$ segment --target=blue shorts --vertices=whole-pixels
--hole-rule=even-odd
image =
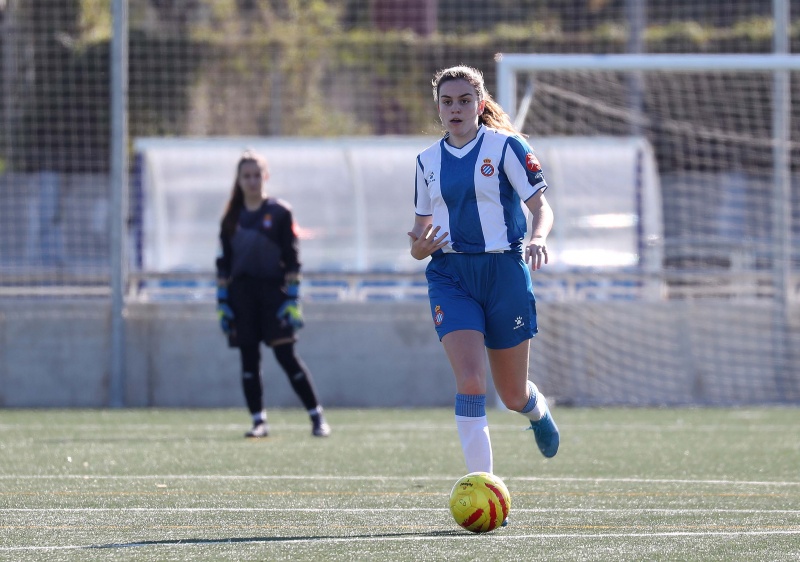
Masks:
[[[535,301],[529,268],[520,255],[515,253],[495,253],[465,254],[447,253],[433,256],[426,269],[432,318],[440,340],[448,333],[458,330],[475,330],[484,334],[486,347],[493,349],[511,348],[532,337],[538,332]]]

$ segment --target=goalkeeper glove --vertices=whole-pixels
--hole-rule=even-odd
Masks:
[[[280,307],[277,313],[277,317],[284,323],[288,323],[296,330],[301,329],[304,325],[301,308],[299,304],[299,279],[290,279],[286,287],[286,292],[288,299]]]
[[[234,314],[227,301],[228,295],[227,287],[218,284],[217,291],[217,312],[221,329],[226,335],[230,335],[233,327]]]
[[[295,330],[301,329],[304,325],[304,321],[302,315],[302,311],[297,300],[290,299],[284,302],[278,310],[277,316],[282,322],[290,324]]]

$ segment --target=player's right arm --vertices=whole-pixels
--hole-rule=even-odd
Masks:
[[[440,226],[433,227],[432,220],[432,216],[428,215],[422,216],[416,214],[412,230],[408,232],[411,242],[411,254],[415,259],[420,260],[424,259],[443,247],[447,245],[448,231],[439,236]]]
[[[432,205],[423,166],[419,155],[416,162],[415,193],[415,219],[413,227],[408,233],[411,243],[411,256],[418,260],[422,260],[448,244],[447,238],[450,233],[446,232],[439,236],[440,226],[433,228]]]
[[[217,313],[221,329],[225,334],[229,334],[233,328],[234,314],[228,302],[228,287],[231,268],[231,249],[230,242],[224,235],[220,235],[220,245],[216,261],[217,277]]]

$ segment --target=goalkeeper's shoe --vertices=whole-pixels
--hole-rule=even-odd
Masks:
[[[316,416],[312,418],[312,435],[316,437],[327,437],[331,434],[331,429],[322,416]]]
[[[269,431],[268,426],[266,422],[259,422],[255,423],[252,429],[245,433],[245,437],[250,438],[261,438],[269,436]]]
[[[530,427],[533,431],[538,448],[545,457],[550,458],[554,457],[558,451],[560,440],[559,431],[555,423],[545,400],[545,413],[539,421],[530,421]]]

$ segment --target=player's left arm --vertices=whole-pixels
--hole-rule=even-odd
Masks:
[[[301,266],[299,247],[299,239],[297,235],[297,226],[295,222],[291,208],[286,204],[278,225],[279,235],[277,241],[280,247],[281,258],[287,278],[291,276],[299,278]]]
[[[534,272],[549,262],[546,239],[552,228],[554,218],[552,209],[545,197],[544,192],[548,188],[541,165],[533,150],[524,138],[518,136],[513,136],[508,138],[507,144],[504,148],[504,170],[511,184],[524,202],[532,217],[531,236],[524,253],[524,258]]]
[[[281,234],[280,241],[282,260],[285,268],[284,291],[287,299],[280,307],[276,315],[281,321],[291,324],[296,330],[304,327],[304,321],[300,304],[301,266],[299,258],[299,240],[296,234],[294,221],[291,210],[287,208],[281,226]]]
[[[530,264],[531,270],[536,271],[549,262],[546,239],[552,228],[554,220],[554,215],[551,207],[544,194],[544,190],[542,188],[531,197],[524,202],[531,214],[532,219],[531,224],[531,237],[526,247],[525,254],[525,261]]]

